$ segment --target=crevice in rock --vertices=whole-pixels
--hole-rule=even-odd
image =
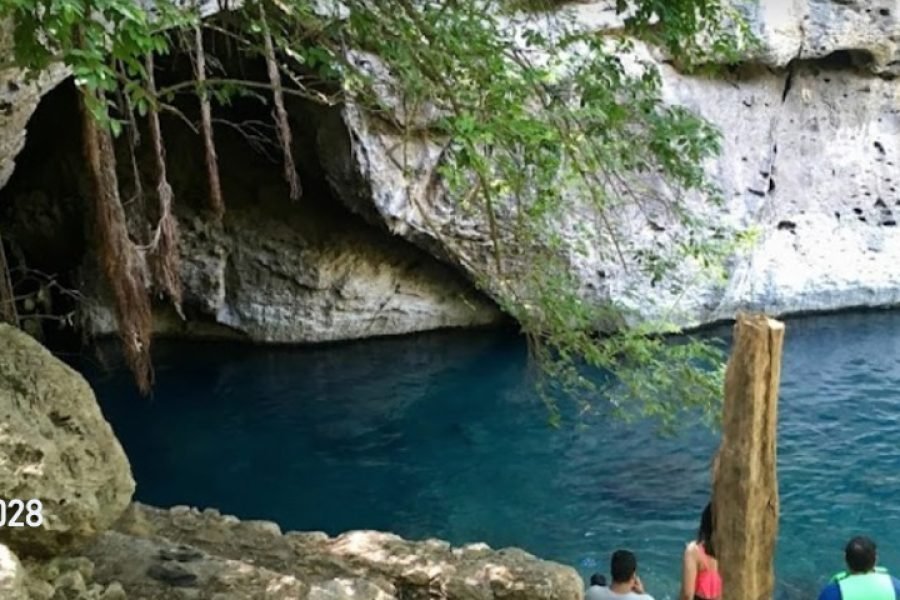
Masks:
[[[795,74],[796,68],[796,64],[793,60],[788,67],[782,94],[782,103],[786,102],[788,95],[792,89],[793,83],[793,79]]]

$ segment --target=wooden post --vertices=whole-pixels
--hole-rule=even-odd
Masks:
[[[735,324],[732,352],[727,365],[721,443],[713,473],[714,535],[723,583],[723,600],[772,600],[774,589],[774,556],[778,527],[778,492],[776,464],[777,408],[785,324],[762,315],[739,315]]]

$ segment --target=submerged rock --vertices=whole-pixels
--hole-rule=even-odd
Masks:
[[[0,540],[22,555],[52,555],[85,541],[108,528],[129,504],[135,487],[128,461],[121,446],[101,413],[91,389],[82,376],[54,357],[36,341],[21,331],[0,323],[0,499],[40,500],[41,524],[37,527],[0,527]],[[27,509],[19,518],[27,524],[36,522],[36,516],[29,517]],[[6,510],[7,519],[12,518],[12,511]]]

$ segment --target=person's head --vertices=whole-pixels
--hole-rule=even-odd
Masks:
[[[606,587],[606,579],[603,575],[598,573],[594,573],[590,579],[590,585],[595,586]]]
[[[633,582],[636,575],[637,567],[637,563],[636,556],[631,552],[627,550],[617,550],[612,555],[610,569],[613,583],[621,584]]]
[[[848,568],[851,573],[865,573],[873,570],[875,566],[877,558],[876,545],[870,538],[863,536],[858,536],[851,539],[847,544],[845,548],[845,558]]]
[[[701,518],[697,536],[697,542],[702,544],[707,555],[715,557],[715,547],[713,541],[713,515],[712,504],[708,503],[704,509]]]

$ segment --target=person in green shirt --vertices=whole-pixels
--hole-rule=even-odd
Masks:
[[[819,600],[900,600],[900,581],[891,575],[884,569],[876,566],[877,558],[876,542],[865,536],[858,536],[851,539],[845,547],[845,558],[847,570],[835,575],[819,596]]]

